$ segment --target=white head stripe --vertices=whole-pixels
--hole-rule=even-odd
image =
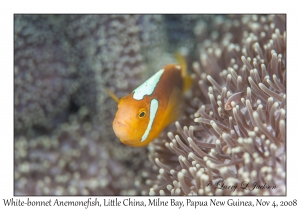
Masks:
[[[161,76],[164,71],[164,69],[162,69],[160,70],[147,80],[133,91],[134,92],[133,97],[134,99],[139,100],[144,99],[142,98],[146,95],[151,95],[153,92],[159,81]]]
[[[145,141],[147,138],[152,127],[152,125],[154,121],[158,108],[158,100],[156,99],[152,99],[150,105],[150,119],[146,130],[141,139],[141,142]]]
[[[181,66],[180,65],[176,65],[175,68],[179,70],[181,69]]]

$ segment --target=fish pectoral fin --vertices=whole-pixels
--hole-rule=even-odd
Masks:
[[[169,98],[169,100],[164,116],[162,121],[163,127],[165,127],[171,123],[177,120],[182,113],[183,111],[183,96],[182,91],[178,88],[174,88]]]
[[[113,92],[108,89],[105,89],[107,94],[115,101],[116,101],[118,104],[120,100],[119,99]]]

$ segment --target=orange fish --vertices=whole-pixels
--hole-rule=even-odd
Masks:
[[[116,113],[113,123],[113,129],[116,135],[120,140],[124,144],[135,147],[140,147],[145,146],[150,143],[153,139],[157,138],[165,127],[176,120],[180,115],[182,111],[183,93],[189,88],[192,83],[191,77],[187,76],[186,70],[179,65],[171,64],[160,70],[133,91],[129,95],[118,100],[115,95],[108,91],[108,94],[111,95],[114,100],[118,101],[118,110]]]

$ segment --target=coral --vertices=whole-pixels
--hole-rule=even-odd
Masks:
[[[140,190],[135,188],[132,176],[142,179],[143,173],[137,170],[142,167],[146,169],[150,164],[145,155],[146,148],[138,150],[122,145],[114,134],[111,125],[117,106],[105,92],[105,88],[112,90],[119,96],[127,94],[140,83],[147,73],[146,60],[152,66],[159,65],[154,61],[160,58],[161,62],[171,56],[164,49],[165,37],[162,25],[162,16],[156,15],[15,15],[15,149],[15,193],[32,195],[47,194],[96,194],[100,195],[129,194],[141,194]],[[100,171],[105,171],[107,178],[98,183]],[[94,180],[97,184],[90,184],[81,180]],[[73,186],[70,190],[62,190],[68,186]],[[156,57],[164,53],[165,56]],[[82,117],[81,112],[85,113]]]
[[[149,195],[286,195],[285,185],[286,157],[285,151],[286,139],[286,45],[285,16],[267,15],[269,16],[245,15],[246,16],[217,17],[212,22],[214,30],[210,34],[210,39],[204,40],[203,44],[199,45],[200,59],[192,64],[195,75],[195,85],[192,90],[192,94],[187,100],[186,115],[182,121],[183,126],[176,122],[176,131],[168,132],[164,139],[153,143],[150,147],[149,159],[156,165],[159,173],[156,178],[149,177],[148,184],[150,186]],[[243,189],[246,185],[250,189],[254,187],[254,182],[258,182],[262,186],[270,186],[270,188],[255,188],[251,190]],[[202,32],[209,34],[209,30],[205,31],[205,24],[200,21]],[[234,190],[223,186],[234,186],[239,186]]]
[[[62,17],[58,16],[19,15],[15,15],[14,23],[15,27],[14,46],[14,112],[15,125],[14,130],[18,133],[28,133],[28,130],[36,129],[34,131],[50,130],[58,123],[66,120],[67,116],[66,114],[70,105],[70,97],[79,89],[79,84],[76,80],[76,64],[70,44],[66,39],[62,29],[63,25],[63,21]],[[48,30],[49,26],[53,30]]]
[[[101,134],[96,124],[92,124],[88,121],[84,120],[88,114],[88,108],[80,108],[79,115],[72,115],[68,121],[62,124],[59,128],[55,129],[51,136],[47,135],[42,135],[35,138],[30,138],[23,136],[16,138],[15,149],[15,193],[18,195],[106,195],[127,194],[131,195],[140,194],[141,192],[134,188],[134,183],[128,179],[133,176],[142,177],[142,172],[137,169],[147,166],[147,161],[141,162],[147,158],[143,158],[144,150],[135,150],[130,148],[126,150],[116,144],[112,149],[112,143],[106,142],[101,139]],[[127,157],[131,156],[130,163]]]
[[[259,190],[248,192],[250,194],[285,194],[285,132],[286,90],[285,15],[279,15],[121,15],[15,15],[15,68],[14,77],[15,105],[14,109],[15,119],[15,157],[14,186],[16,195],[166,195],[170,194],[187,195],[191,194],[208,195],[248,194],[244,191],[238,190],[233,192],[204,187],[209,180],[215,181],[224,180],[228,183],[235,183],[241,180],[258,180],[272,185],[281,186],[273,190]],[[107,87],[119,97],[126,95],[162,66],[175,61],[172,54],[178,50],[186,56],[189,66],[194,72],[195,83],[186,96],[185,115],[174,125],[170,125],[163,135],[145,148],[132,148],[121,144],[113,132],[111,124],[118,105],[104,92]]]

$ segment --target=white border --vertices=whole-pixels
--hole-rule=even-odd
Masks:
[[[1,167],[0,192],[0,208],[3,209],[3,199],[13,198],[13,14],[16,13],[182,13],[283,13],[287,13],[287,41],[288,45],[287,58],[288,75],[287,82],[287,99],[288,103],[287,118],[287,160],[288,158],[287,169],[287,197],[265,197],[262,199],[273,201],[287,200],[288,201],[299,197],[300,182],[298,177],[300,173],[299,160],[299,148],[300,137],[297,132],[299,123],[299,103],[298,99],[299,95],[299,80],[298,76],[300,71],[298,47],[299,43],[299,14],[296,6],[292,2],[268,0],[263,1],[259,0],[241,1],[192,1],[188,0],[175,2],[171,1],[152,0],[151,3],[139,1],[104,1],[80,1],[81,5],[74,1],[19,1],[1,2],[0,22],[1,30],[0,37],[1,55],[0,76],[1,80],[0,85],[1,107],[0,109],[1,123],[0,127],[1,131],[0,162]],[[58,197],[62,200],[86,200],[87,197]],[[54,197],[30,197],[34,200],[40,200],[55,199]],[[248,200],[254,200],[258,198],[254,197],[236,197],[233,199]],[[208,200],[212,198],[202,197],[198,197],[199,200]],[[228,200],[228,197],[216,197],[220,200]],[[137,197],[140,199],[147,201],[149,197]],[[177,200],[185,200],[186,198],[180,197],[176,197]],[[156,209],[165,209],[165,207],[156,207]],[[11,207],[8,209],[16,209],[17,207]],[[33,209],[30,207],[23,207],[26,209]],[[100,197],[107,199],[112,197]],[[27,199],[25,196],[20,199]],[[120,197],[121,200],[127,197]],[[80,207],[75,209],[85,209]]]

